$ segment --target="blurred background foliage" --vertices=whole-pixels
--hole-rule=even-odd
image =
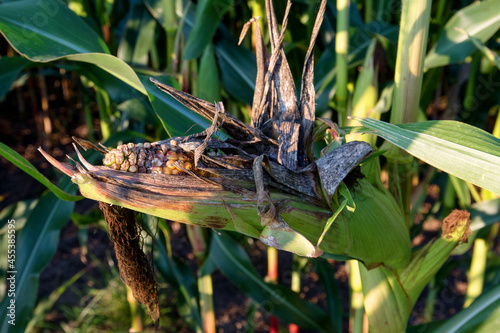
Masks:
[[[143,308],[135,302],[120,280],[111,250],[101,212],[90,201],[78,201],[75,185],[52,170],[35,150],[39,145],[60,160],[73,153],[70,144],[73,135],[112,147],[121,142],[153,141],[200,132],[211,123],[158,90],[148,79],[153,76],[165,83],[209,101],[223,101],[228,112],[249,123],[256,69],[253,40],[247,36],[239,47],[237,41],[244,22],[259,16],[263,35],[268,37],[263,0],[143,0],[115,1],[111,0],[39,1],[1,1],[0,6],[0,75],[2,178],[0,197],[0,240],[2,259],[7,245],[7,220],[16,219],[17,272],[16,327],[0,322],[1,331],[68,332],[147,330],[152,324]],[[266,279],[266,249],[260,242],[230,233],[211,238],[216,231],[197,230],[145,216],[144,222],[156,237],[146,237],[146,247],[151,248],[161,287],[162,331],[202,331],[211,315],[199,304],[206,292],[206,277],[213,277],[215,324],[223,331],[263,331],[280,324],[280,330],[329,331],[358,331],[355,312],[356,288],[352,265],[330,259],[303,259],[280,253],[279,258],[280,274],[273,284]],[[498,231],[499,203],[495,195],[413,159],[412,167],[411,238],[416,250],[439,233],[439,222],[457,207],[470,210],[473,218],[474,253],[466,243],[437,273],[410,315],[410,331],[450,328],[465,332],[490,330],[500,309],[499,291],[493,288],[500,280]],[[500,1],[456,1],[435,0],[432,4],[418,120],[459,120],[500,137],[499,102]],[[339,106],[336,96],[339,71],[347,71],[346,82],[347,93],[346,106],[353,115],[391,121],[390,114],[402,4],[389,0],[352,1],[348,13],[348,51],[345,65],[336,66],[336,37],[339,15],[336,1],[328,1],[325,17],[315,49],[316,116],[337,121]],[[295,0],[283,43],[297,88],[319,1]],[[7,159],[40,180],[44,175],[66,193],[53,194],[23,175]],[[6,262],[3,258],[0,264],[0,318],[6,318]],[[274,1],[279,23],[283,17],[286,1]],[[202,247],[192,250],[193,234],[203,238]],[[387,183],[387,160],[382,158],[382,181]],[[88,152],[85,156],[89,162],[98,162],[99,156]],[[372,137],[370,144],[378,147],[383,140]],[[476,303],[476,309],[456,313]]]

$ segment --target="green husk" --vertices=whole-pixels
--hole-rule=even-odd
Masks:
[[[401,332],[405,331],[410,313],[423,289],[428,284],[448,258],[456,246],[466,241],[470,233],[470,220],[468,212],[455,210],[443,221],[442,236],[436,240],[427,244],[421,249],[413,253],[410,263],[397,271],[387,267],[381,266],[371,270],[362,267],[361,272],[365,297],[365,308],[371,328],[378,332]]]

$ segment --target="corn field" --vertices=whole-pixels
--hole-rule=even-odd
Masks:
[[[3,1],[0,5],[0,154],[2,163],[0,193],[0,332],[372,332],[493,332],[498,330],[500,307],[500,235],[500,0],[467,1],[279,0],[145,0],[113,1],[91,0]]]

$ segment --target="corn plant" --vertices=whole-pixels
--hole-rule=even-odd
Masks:
[[[99,111],[100,138],[75,138],[73,161],[56,159],[40,148],[42,155],[65,175],[56,186],[10,147],[0,143],[0,154],[50,189],[32,205],[17,203],[2,212],[2,241],[6,243],[5,219],[23,217],[26,221],[17,238],[19,272],[16,298],[19,325],[1,322],[2,331],[24,331],[36,303],[37,277],[55,252],[55,239],[73,211],[75,202],[85,197],[99,202],[119,261],[120,273],[136,299],[146,305],[157,329],[162,330],[156,280],[144,251],[141,230],[153,235],[156,227],[163,232],[152,237],[154,263],[162,279],[178,289],[183,316],[195,331],[215,332],[211,274],[217,268],[258,304],[271,304],[271,330],[278,330],[279,323],[288,323],[291,332],[301,328],[323,332],[342,331],[342,314],[333,270],[325,259],[347,261],[351,292],[349,331],[360,332],[368,325],[371,332],[432,331],[485,331],[493,326],[500,295],[493,243],[500,214],[500,123],[498,113],[498,60],[499,0],[489,0],[461,5],[439,1],[371,2],[332,1],[287,3],[268,0],[237,4],[232,1],[202,0],[195,5],[188,1],[70,2],[25,0],[0,4],[0,30],[16,55],[0,58],[2,82],[0,92],[5,94],[25,70],[49,68],[76,74],[83,88],[91,90]],[[300,298],[300,278],[295,277],[292,287],[264,281],[257,273],[236,234],[258,239],[269,247],[294,253],[314,264],[328,295],[328,311]],[[464,310],[443,322],[431,322],[438,274],[447,267],[451,254],[468,252],[474,243]],[[430,183],[441,183],[436,215],[443,221],[440,235],[419,247],[410,246],[423,225],[415,222]],[[168,220],[185,223],[198,265],[197,278],[171,255]],[[425,323],[408,327],[409,317],[424,288],[429,285]],[[0,313],[4,319],[9,298],[5,294]],[[87,107],[84,114],[91,129],[92,115]]]

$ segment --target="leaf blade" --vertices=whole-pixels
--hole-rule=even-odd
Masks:
[[[486,1],[476,2],[458,11],[446,24],[438,40],[428,53],[425,60],[424,70],[463,61],[476,50],[474,44],[468,40],[468,35],[456,30],[457,27],[466,31],[472,36],[483,42],[487,41],[500,27],[500,11],[497,10],[499,4],[497,0],[488,0]]]
[[[384,138],[412,155],[433,166],[457,177],[489,190],[494,193],[500,194],[500,174],[497,169],[500,164],[500,140],[482,130],[470,125],[455,121],[431,121],[416,123],[395,125],[372,119],[366,118],[359,121],[372,131],[369,132]]]
[[[0,155],[2,156],[18,167],[20,169],[25,172],[45,186],[59,198],[62,200],[71,201],[78,201],[84,198],[82,196],[78,196],[72,195],[64,191],[55,185],[48,179],[43,175],[28,161],[23,157],[13,150],[4,144],[0,142]]]

